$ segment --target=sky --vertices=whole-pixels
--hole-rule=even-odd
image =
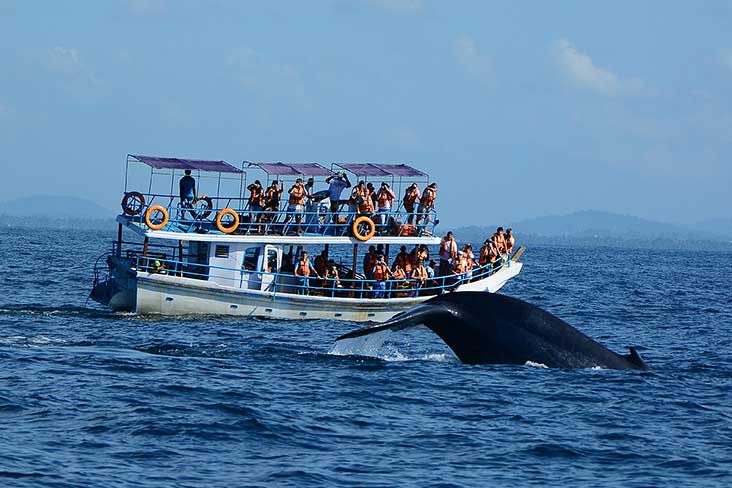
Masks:
[[[457,225],[509,222],[539,216],[595,209],[676,223],[689,223],[730,216],[732,125],[732,1],[503,2],[410,0],[208,1],[176,0],[0,1],[0,201],[36,194],[83,196],[111,209],[119,208],[124,182],[124,164],[127,153],[224,160],[238,166],[243,161],[408,163],[428,173],[439,186],[437,206],[442,222]]]

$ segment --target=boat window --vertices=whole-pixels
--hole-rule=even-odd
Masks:
[[[227,245],[216,245],[215,250],[215,257],[220,258],[228,258],[229,256],[229,246]]]
[[[266,263],[267,267],[266,272],[277,272],[277,266],[278,254],[276,249],[268,249],[267,254],[267,259]]]
[[[244,257],[242,265],[242,269],[247,270],[253,271],[256,269],[258,257],[260,251],[260,247],[250,247],[245,250]]]

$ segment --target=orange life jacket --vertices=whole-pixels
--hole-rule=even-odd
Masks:
[[[388,268],[385,263],[376,263],[373,270],[373,276],[374,280],[380,281],[386,279],[388,275]]]
[[[279,206],[280,196],[279,190],[275,187],[269,187],[266,192],[266,204],[272,207]]]
[[[400,268],[396,268],[393,273],[394,280],[395,279],[400,280],[404,280],[406,279],[406,275],[404,269]]]
[[[309,259],[299,259],[298,266],[295,271],[295,276],[300,276],[309,277],[311,272],[310,267],[310,263]]]
[[[376,256],[370,253],[367,254],[367,259],[364,268],[364,272],[367,273],[371,272],[373,270],[376,263]]]
[[[261,187],[250,190],[249,203],[251,205],[263,205],[263,196],[264,192],[262,188]]]
[[[390,208],[393,202],[393,198],[391,194],[385,189],[383,188],[378,191],[377,197],[377,203],[380,208],[386,207],[388,202],[388,205]]]
[[[424,189],[424,191],[420,200],[420,205],[428,207],[432,207],[434,203],[436,196],[436,189],[429,187]]]
[[[302,205],[304,202],[305,191],[304,187],[300,186],[294,186],[290,192],[289,203],[294,204]]]
[[[403,203],[405,207],[412,208],[416,200],[420,194],[418,187],[414,186],[411,190],[408,188],[403,199]]]
[[[357,197],[360,198],[361,202],[358,206],[359,213],[373,213],[374,209],[374,204],[368,189],[364,189],[362,190],[357,190]]]
[[[396,257],[394,264],[394,269],[398,265],[408,273],[412,270],[412,266],[409,260],[409,254],[400,252]]]
[[[440,256],[441,256],[448,251],[448,246],[450,246],[449,252],[450,258],[455,259],[457,255],[457,245],[454,239],[450,241],[443,239],[440,249]]]

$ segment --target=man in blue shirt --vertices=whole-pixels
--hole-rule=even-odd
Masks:
[[[345,171],[341,171],[337,174],[329,177],[324,181],[329,184],[328,192],[330,201],[330,209],[333,215],[333,223],[338,224],[338,212],[340,205],[340,199],[342,191],[346,188],[350,188],[351,184],[346,175]]]

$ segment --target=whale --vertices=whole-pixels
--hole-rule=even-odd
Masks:
[[[446,343],[461,362],[468,364],[503,364],[524,365],[529,363],[564,369],[597,368],[620,370],[642,370],[648,368],[634,347],[629,347],[629,353],[624,355],[613,352],[554,315],[536,306],[519,299],[499,294],[466,291],[447,293],[430,299],[395,316],[385,323],[353,331],[338,337],[336,343],[389,330],[395,332],[425,325]]]

